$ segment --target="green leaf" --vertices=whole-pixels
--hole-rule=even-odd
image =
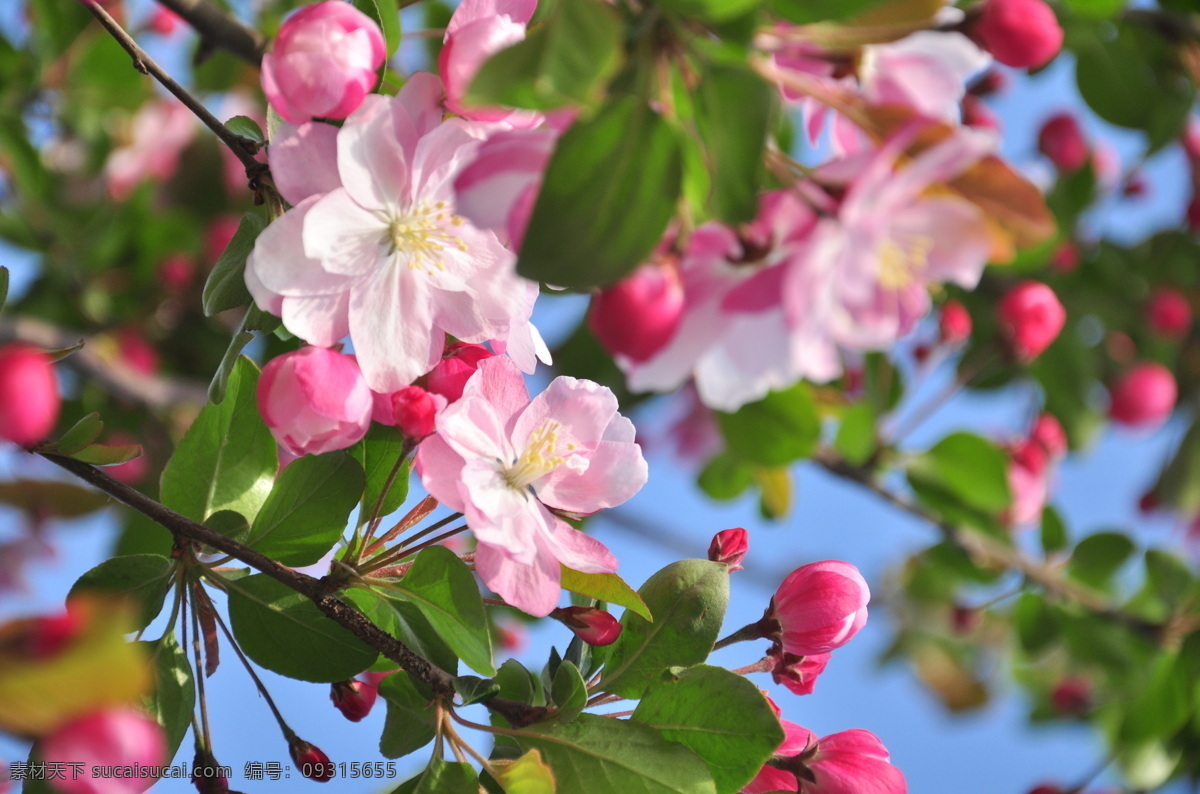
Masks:
[[[497,779],[506,794],[556,794],[557,790],[555,778],[551,769],[542,759],[540,752],[535,749],[526,753],[516,760],[505,764],[492,763]]]
[[[1175,734],[1188,720],[1191,715],[1190,689],[1188,672],[1180,663],[1181,659],[1171,653],[1161,653],[1148,672],[1148,677],[1132,693],[1132,700],[1123,706],[1124,719],[1120,728],[1118,741],[1120,745],[1135,745],[1154,739],[1166,740]]]
[[[185,650],[179,646],[173,633],[169,633],[157,642],[140,642],[154,663],[155,691],[144,700],[145,710],[163,726],[167,743],[167,760],[173,759],[183,739],[191,725],[196,696],[192,671]]]
[[[603,781],[603,791],[624,794],[716,794],[716,788],[704,762],[680,744],[668,740],[652,729],[639,723],[583,713],[576,721],[565,725],[540,724],[518,732],[518,741],[524,750],[537,749],[553,771],[560,793],[596,791],[597,781]]]
[[[780,16],[794,23],[805,24],[827,21],[837,21],[847,19],[872,7],[880,4],[882,0],[769,0],[769,7]]]
[[[601,684],[603,690],[627,697],[638,697],[670,667],[689,666],[702,662],[708,657],[722,624],[729,594],[728,566],[722,563],[693,559],[674,562],[651,576],[638,592],[654,616],[653,624],[629,610],[622,617],[623,632],[612,647]]]
[[[763,0],[659,0],[658,5],[674,13],[687,17],[710,22],[723,22],[753,11],[761,4]]]
[[[551,688],[551,698],[557,709],[556,719],[560,722],[570,722],[578,717],[586,705],[588,698],[587,685],[578,667],[570,661],[562,661],[555,672]]]
[[[495,54],[482,65],[468,87],[463,103],[480,106],[502,106],[544,110],[570,105],[591,105],[598,101],[604,87],[621,64],[623,30],[619,15],[613,7],[602,0],[575,0],[556,4],[545,23],[531,28],[525,39]]]
[[[203,307],[205,315],[210,317],[223,311],[244,306],[253,302],[244,281],[244,271],[247,258],[253,249],[258,235],[266,228],[267,222],[260,214],[248,212],[242,216],[238,229],[223,253],[219,257],[208,277],[203,290]]]
[[[1013,620],[1021,646],[1030,655],[1038,655],[1056,639],[1059,633],[1058,623],[1041,595],[1033,592],[1026,592],[1020,596],[1014,608]]]
[[[407,575],[397,584],[390,587],[391,592],[414,603],[438,633],[465,664],[484,676],[495,676],[496,670],[492,657],[491,635],[478,586],[470,569],[450,550],[441,546],[432,546],[419,553]]]
[[[1196,581],[1186,562],[1170,552],[1159,549],[1150,549],[1145,552],[1146,590],[1152,594],[1168,614],[1177,611],[1188,596],[1195,588]]]
[[[811,456],[815,450],[820,436],[821,425],[811,387],[804,383],[800,383],[786,390],[773,392],[761,400],[744,406],[735,413],[716,412],[716,417],[729,452],[748,462],[770,467],[782,466]]]
[[[402,39],[402,22],[399,11],[400,6],[397,0],[353,0],[353,4],[379,24],[384,37],[386,52],[389,59],[396,53]]]
[[[257,368],[248,358],[238,358],[229,379],[228,398],[223,403],[206,405],[179,444],[163,472],[161,482],[161,501],[165,506],[201,523],[217,510],[234,510],[252,521],[269,494],[278,465],[276,442],[259,415],[255,393],[259,373]]]
[[[235,134],[248,139],[256,143],[261,144],[266,143],[266,138],[262,130],[256,121],[246,116],[239,115],[231,118],[224,123],[226,128]]]
[[[259,665],[285,676],[310,682],[327,683],[346,680],[365,670],[375,662],[379,653],[326,616],[306,597],[264,574],[256,574],[229,584],[229,613],[233,632],[244,652]]]
[[[479,788],[477,774],[470,764],[448,762],[440,758],[433,758],[417,784],[412,794],[478,794]]]
[[[719,667],[699,665],[665,675],[661,681],[650,686],[631,717],[660,731],[666,739],[680,743],[695,753],[709,766],[719,794],[734,794],[753,779],[767,759],[772,756],[784,737],[779,721],[757,686],[746,678]]]
[[[499,696],[535,705],[544,705],[544,699],[540,698],[542,690],[533,673],[524,667],[521,663],[514,659],[508,659],[500,667],[494,680],[500,685]]]
[[[110,558],[83,574],[71,588],[68,598],[85,593],[100,593],[121,596],[134,601],[138,607],[138,621],[132,628],[141,629],[148,625],[161,611],[165,596],[170,588],[175,562],[165,557],[153,554],[139,554]]]
[[[1134,551],[1134,545],[1128,536],[1119,532],[1104,532],[1091,535],[1083,539],[1074,549],[1069,567],[1069,574],[1077,580],[1096,588],[1105,588],[1113,575],[1128,559]]]
[[[358,462],[341,451],[314,456],[308,455],[294,461],[282,471],[254,520],[246,544],[286,565],[296,567],[314,564],[333,547],[345,530],[350,513],[358,502],[364,483],[362,470]]]
[[[461,699],[464,706],[485,700],[498,694],[500,690],[500,684],[493,679],[485,679],[475,676],[459,676],[454,679],[454,687]]]
[[[1066,548],[1069,542],[1068,532],[1061,516],[1053,507],[1046,507],[1043,511],[1042,516],[1040,538],[1043,550],[1048,555]]]
[[[865,464],[876,449],[875,425],[876,417],[871,405],[864,401],[850,406],[842,412],[841,420],[834,443],[835,449],[849,463],[855,466]]]
[[[74,518],[111,506],[111,499],[102,492],[65,482],[17,478],[7,482],[0,482],[0,502],[27,512],[35,513],[41,517]]]
[[[581,290],[614,282],[640,264],[657,244],[674,212],[681,185],[682,168],[680,149],[674,130],[643,101],[633,96],[611,100],[589,119],[578,121],[561,137],[549,163],[517,263],[518,274],[533,280]],[[572,241],[572,256],[563,257],[563,240]]]
[[[653,616],[641,597],[621,577],[614,573],[600,574],[583,573],[561,566],[561,587],[568,591],[627,609],[641,616],[649,621],[653,621]]]
[[[398,639],[415,652],[453,675],[458,669],[458,658],[424,616],[419,608],[413,603],[389,597],[375,590],[359,587],[346,591],[344,596],[380,628]],[[396,669],[396,662],[381,654],[370,670],[375,673]]]
[[[931,480],[959,499],[967,506],[990,512],[998,512],[1009,506],[1011,498],[1007,477],[1007,462],[1005,454],[991,442],[970,433],[958,432],[945,437],[910,466],[908,472]]]
[[[71,456],[89,446],[100,436],[104,426],[97,413],[93,412],[84,416],[62,435],[48,450],[66,456]]]
[[[360,463],[365,473],[366,481],[362,497],[362,508],[359,519],[360,525],[367,522],[378,503],[393,469],[405,451],[405,443],[403,437],[396,428],[373,423],[364,438],[348,451]],[[380,517],[390,515],[404,503],[408,495],[411,461],[407,461],[396,474],[379,510]]]
[[[435,737],[435,712],[431,705],[432,695],[425,686],[411,677],[407,672],[400,670],[383,679],[379,687],[379,694],[388,703],[384,729],[380,739],[380,753],[388,758],[398,758],[413,752],[429,743]]]
[[[742,459],[726,451],[720,453],[708,462],[698,476],[698,486],[711,498],[719,500],[729,500],[739,497],[754,481],[754,467]]]
[[[96,466],[105,466],[125,463],[143,456],[143,447],[137,444],[123,445],[93,444],[69,456],[73,459]]]
[[[712,183],[709,205],[714,216],[728,224],[747,223],[757,216],[759,190],[767,136],[779,91],[743,63],[702,62],[697,88],[696,124],[710,164]],[[689,5],[708,4],[707,0],[674,0]],[[725,9],[738,3],[716,0],[715,5]]]

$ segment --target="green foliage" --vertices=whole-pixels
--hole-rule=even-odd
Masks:
[[[701,471],[698,478],[698,485],[711,498],[719,500],[728,500],[736,498],[746,491],[754,481],[754,468],[741,458],[723,451],[710,460]]]
[[[648,620],[653,620],[652,615],[640,596],[618,574],[592,574],[576,571],[563,566],[561,570],[561,586],[565,590],[625,608]]]
[[[138,621],[132,628],[141,629],[147,626],[161,611],[165,597],[173,580],[175,562],[165,557],[153,554],[138,554],[110,558],[82,575],[71,588],[68,598],[85,593],[98,593],[127,598],[136,603],[138,610]]]
[[[399,758],[417,750],[429,743],[435,736],[435,711],[431,705],[432,694],[426,687],[402,669],[385,678],[379,685],[379,694],[387,702],[387,713],[380,741],[380,750],[383,756],[389,758]]]
[[[267,221],[256,212],[247,212],[243,216],[236,232],[226,249],[220,256],[209,275],[204,287],[203,306],[206,316],[212,316],[226,310],[237,308],[253,302],[245,285],[244,274],[247,259],[251,252],[260,233],[266,228]]]
[[[147,712],[163,726],[167,745],[167,761],[174,757],[191,724],[196,697],[192,670],[185,650],[177,642],[173,633],[167,633],[160,641],[140,643],[153,663],[155,684],[152,694],[146,698],[144,704]]]
[[[1004,453],[992,443],[978,436],[963,432],[958,432],[945,437],[912,464],[908,471],[910,480],[922,480],[940,487],[969,507],[992,512],[1003,510],[1012,501],[1007,479],[1007,463]]]
[[[361,465],[366,477],[361,503],[362,507],[359,517],[359,525],[367,523],[378,504],[380,516],[388,516],[395,512],[407,499],[412,462],[406,462],[396,473],[389,487],[388,482],[397,463],[405,452],[405,440],[396,428],[373,423],[362,440],[348,450]]]
[[[834,442],[834,447],[847,462],[853,465],[863,465],[869,460],[876,447],[876,415],[871,405],[864,401],[849,406],[842,412],[841,421]]]
[[[563,660],[554,673],[551,690],[551,698],[557,710],[556,720],[561,723],[568,723],[576,719],[582,712],[588,700],[588,692],[586,683],[578,667],[570,661]]]
[[[772,392],[761,400],[744,406],[735,413],[716,413],[717,420],[730,453],[748,462],[765,466],[782,466],[811,456],[815,450],[820,434],[821,425],[811,387],[805,383],[800,383],[786,390]]]
[[[601,684],[603,690],[626,697],[639,697],[671,667],[695,665],[706,660],[720,631],[729,597],[728,565],[696,559],[674,562],[650,577],[638,592],[654,616],[653,624],[629,610],[621,618],[623,629],[608,658]]]
[[[1090,586],[1102,589],[1107,587],[1113,575],[1128,559],[1134,551],[1134,543],[1125,535],[1118,532],[1103,532],[1088,536],[1080,541],[1073,551],[1069,571],[1072,577]]]
[[[258,144],[264,144],[267,140],[264,133],[256,121],[246,116],[239,115],[231,118],[224,122],[226,128],[235,134],[254,142]]]
[[[402,24],[399,11],[401,6],[398,0],[352,0],[355,6],[378,23],[384,36],[386,54],[388,58],[395,54],[401,42],[402,36]]]
[[[639,97],[612,98],[589,118],[576,122],[560,139],[545,173],[543,184],[534,207],[517,263],[518,274],[533,280],[574,289],[585,289],[614,282],[643,262],[660,239],[672,215],[680,192],[682,170],[680,148],[675,131]],[[572,256],[563,257],[563,241],[570,241]],[[628,223],[630,217],[638,217],[638,223]]]
[[[276,442],[259,415],[255,395],[259,371],[249,359],[239,358],[230,376],[228,389],[230,398],[219,404],[207,404],[181,441],[164,469],[161,480],[161,498],[164,505],[185,516],[201,522],[219,510],[233,510],[252,521],[270,492],[278,464]]]
[[[874,6],[881,4],[882,0],[769,0],[768,4],[773,11],[789,21],[800,24],[807,24],[825,21],[835,21],[848,19]]]
[[[228,582],[230,619],[233,633],[245,653],[259,665],[285,676],[311,682],[330,683],[348,679],[372,665],[379,654],[347,630],[327,617],[307,598],[265,574],[255,574],[235,582]]]
[[[750,13],[762,4],[762,0],[660,0],[659,5],[665,9],[682,16],[694,18],[710,22],[723,22]]]
[[[363,588],[354,588],[344,594],[346,599],[353,604],[377,626],[398,639],[415,652],[452,674],[458,670],[458,658],[445,641],[425,617],[415,603],[390,597],[380,591]],[[395,669],[396,662],[381,654],[370,670],[380,672]]]

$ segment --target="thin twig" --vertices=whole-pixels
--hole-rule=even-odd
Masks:
[[[260,63],[267,43],[265,38],[257,31],[245,25],[224,10],[204,0],[157,0],[160,4],[186,21],[201,36],[202,48],[196,61],[202,61],[208,52],[217,49],[223,49],[255,65]]]

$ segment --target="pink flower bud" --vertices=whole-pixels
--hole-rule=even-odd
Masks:
[[[1038,136],[1038,150],[1049,159],[1061,172],[1075,172],[1087,163],[1089,156],[1089,147],[1076,118],[1068,113],[1061,113],[1050,118],[1043,125]]]
[[[1052,9],[1042,0],[986,0],[979,9],[977,17],[969,29],[971,36],[1001,63],[1016,68],[1037,68],[1049,62],[1061,50],[1064,34]]]
[[[182,19],[169,9],[162,6],[156,6],[148,23],[151,30],[160,35],[167,36],[171,35],[178,27]]]
[[[350,115],[360,104],[376,83],[376,71],[386,59],[385,41],[377,23],[343,0],[327,0],[303,8],[284,22],[270,52],[262,58],[262,86],[271,106],[287,121],[300,125],[314,117],[342,119]]]
[[[564,624],[586,643],[593,646],[605,646],[614,643],[621,633],[622,627],[618,620],[607,611],[589,607],[574,606],[563,608],[555,608],[549,615]]]
[[[13,343],[0,347],[0,437],[25,447],[41,441],[53,430],[58,415],[61,401],[52,360],[44,353],[24,343]]]
[[[500,108],[467,108],[462,105],[462,100],[472,79],[486,60],[496,53],[524,39],[527,25],[536,9],[536,0],[509,0],[505,2],[464,2],[456,10],[447,27],[437,67],[445,86],[447,108],[456,114],[475,120],[485,121],[516,120],[528,115],[523,113],[510,120],[511,110]]]
[[[261,415],[280,445],[296,455],[318,454],[351,446],[363,437],[369,427],[372,409],[372,395],[356,363],[346,355],[323,348],[311,346],[272,359],[264,368],[258,384],[257,399]]]
[[[66,611],[52,616],[34,618],[31,622],[25,640],[26,648],[30,656],[36,659],[48,659],[61,653],[78,634],[83,627],[83,616],[68,603]]]
[[[650,264],[641,267],[623,281],[602,291],[594,297],[588,325],[611,354],[623,356],[636,362],[643,362],[651,358],[670,341],[681,321],[684,304],[684,293],[676,268],[668,264]]]
[[[359,722],[369,714],[377,698],[378,692],[378,684],[373,684],[369,682],[356,679],[345,680],[331,684],[330,698],[336,708],[349,720],[353,722]]]
[[[160,361],[157,350],[136,327],[127,326],[116,332],[115,339],[119,349],[120,358],[124,364],[138,374],[149,376],[154,374],[159,369]]]
[[[1039,519],[1049,497],[1049,482],[1050,474],[1048,454],[1041,444],[1029,439],[1012,450],[1007,477],[1013,500],[1006,513],[1007,522],[1014,527],[1026,526],[1035,522]]]
[[[336,768],[325,753],[317,747],[297,737],[293,737],[289,744],[289,753],[298,771],[305,777],[318,782],[327,782],[335,776]]]
[[[1177,398],[1177,385],[1173,374],[1165,367],[1156,363],[1144,363],[1133,366],[1112,385],[1109,415],[1114,421],[1133,427],[1156,427],[1166,421],[1173,409]]]
[[[1081,716],[1085,714],[1091,709],[1092,701],[1092,686],[1088,680],[1080,677],[1068,677],[1061,681],[1050,693],[1050,703],[1055,713],[1064,716]]]
[[[157,270],[159,281],[168,292],[178,293],[184,291],[189,285],[193,277],[194,265],[190,257],[186,255],[177,253],[169,256],[160,263]]]
[[[1181,339],[1186,336],[1191,327],[1192,315],[1190,304],[1183,294],[1173,289],[1163,288],[1152,293],[1146,307],[1146,319],[1151,331],[1161,337],[1172,339]]]
[[[480,362],[495,355],[482,345],[461,343],[449,346],[443,358],[426,376],[426,387],[428,391],[443,396],[449,404],[457,401],[461,396],[467,381],[475,372]]]
[[[1062,458],[1068,450],[1068,440],[1064,428],[1054,415],[1047,413],[1042,413],[1035,422],[1030,435],[1031,440],[1040,445],[1050,459],[1054,460]]]
[[[403,434],[414,441],[418,441],[435,432],[435,420],[441,398],[430,393],[418,386],[409,386],[399,390],[391,395],[391,405],[394,422]]]
[[[83,763],[82,774],[74,780],[71,775],[55,781],[54,787],[65,794],[137,794],[150,788],[156,779],[147,777],[109,778],[94,777],[96,766],[121,765],[161,766],[166,762],[166,743],[161,726],[154,720],[131,708],[112,708],[78,717],[42,740],[40,747],[42,757],[48,765]]]
[[[738,527],[718,532],[712,539],[708,552],[708,560],[716,562],[722,562],[728,564],[730,572],[744,569],[741,563],[748,551],[748,533],[744,528]]]
[[[780,624],[780,642],[785,653],[803,656],[825,653],[844,645],[860,630],[867,620],[867,604],[870,598],[868,585],[854,565],[842,561],[828,560],[802,566],[787,576],[774,595],[769,612]]]
[[[1051,256],[1049,263],[1052,269],[1059,273],[1072,273],[1078,268],[1080,261],[1080,254],[1077,246],[1072,240],[1065,240],[1057,246]]]
[[[141,482],[146,476],[150,465],[144,453],[143,455],[121,464],[106,467],[104,471],[114,478],[126,484],[135,484]],[[126,433],[115,431],[108,439],[106,443],[114,445],[133,445],[138,442],[135,438]]]
[[[827,653],[800,656],[781,652],[775,655],[776,663],[771,672],[775,683],[783,685],[795,695],[807,695],[813,692],[817,678],[825,669],[831,656]]]
[[[1024,281],[1008,292],[1002,299],[998,308],[998,317],[1003,335],[1014,358],[1027,364],[1041,354],[1058,336],[1065,324],[1066,312],[1052,289],[1043,283],[1032,281]]]
[[[970,314],[960,302],[951,299],[943,305],[939,321],[939,330],[942,344],[957,345],[966,341],[970,336],[973,326]]]
[[[841,794],[845,792],[863,792],[870,791],[874,794],[906,794],[907,786],[903,774],[891,764],[889,754],[878,737],[866,730],[852,729],[823,737],[817,742],[816,751],[805,763],[814,781],[812,787],[805,786],[806,794]]]

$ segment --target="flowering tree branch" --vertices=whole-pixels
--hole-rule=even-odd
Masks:
[[[199,33],[201,40],[201,50],[197,55],[197,62],[202,61],[212,50],[223,49],[254,65],[260,64],[267,40],[257,31],[243,24],[229,13],[205,0],[157,0],[160,4],[182,18]]]
[[[276,580],[312,601],[325,615],[386,656],[415,678],[427,684],[441,697],[450,697],[454,691],[454,676],[418,654],[403,643],[382,630],[362,614],[337,597],[330,582],[312,577],[287,567],[269,557],[177,513],[92,466],[70,458],[43,452],[41,456],[151,519],[171,532],[176,539],[201,543],[241,561]],[[499,697],[492,697],[483,701],[487,707],[518,727],[533,723],[546,713],[546,709]]]

